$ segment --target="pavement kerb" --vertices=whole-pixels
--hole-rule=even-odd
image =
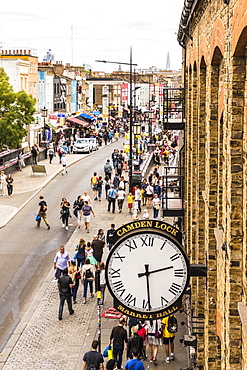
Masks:
[[[0,225],[0,229],[6,226],[11,219],[15,217],[15,215],[29,203],[40,191],[42,189],[50,182],[60,173],[63,171],[63,168],[61,168],[57,170],[46,179],[42,185],[37,188],[36,188],[32,190],[36,190],[34,194],[33,194],[17,209],[7,218],[6,222]],[[88,157],[91,154],[88,154],[83,157],[84,158],[79,158],[74,160],[68,164],[68,168],[69,167],[75,163]],[[105,148],[107,146],[102,146],[104,147],[99,147],[99,150],[101,150]]]

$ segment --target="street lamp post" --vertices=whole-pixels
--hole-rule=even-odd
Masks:
[[[149,112],[149,134],[151,138],[151,143],[153,142],[152,137],[152,121],[154,117],[154,113],[151,109]]]
[[[137,64],[132,63],[132,46],[130,49],[130,63],[116,62],[101,60],[96,60],[96,62],[109,63],[117,64],[122,65],[126,65],[130,66],[130,126],[129,130],[130,140],[129,139],[130,146],[129,165],[129,191],[132,192],[133,174],[133,147],[132,149],[133,143],[132,137],[133,131],[133,116],[132,97],[132,85],[133,81],[132,72],[132,68],[133,66],[137,66]]]
[[[45,126],[46,123],[45,120],[47,116],[48,110],[44,107],[45,108],[41,109],[41,116],[44,118],[43,125],[42,140],[45,141],[46,141]]]

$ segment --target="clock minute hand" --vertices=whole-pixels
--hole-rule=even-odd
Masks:
[[[148,276],[149,275],[153,273],[162,271],[167,270],[173,268],[173,266],[169,266],[167,267],[162,268],[155,270],[151,271],[147,271],[144,273],[138,273],[138,277],[141,277],[147,275],[148,272]]]

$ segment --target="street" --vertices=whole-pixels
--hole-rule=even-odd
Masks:
[[[40,229],[36,229],[34,213],[36,213],[39,200],[37,196],[28,203],[1,231],[0,267],[2,272],[2,278],[0,281],[0,293],[1,297],[0,304],[0,340],[2,349],[7,340],[19,322],[25,311],[29,305],[38,289],[42,284],[44,279],[51,268],[55,252],[60,246],[66,244],[76,227],[76,220],[74,216],[70,221],[69,231],[62,229],[61,225],[59,209],[60,202],[62,197],[66,197],[72,206],[77,196],[90,188],[90,179],[94,171],[99,172],[103,175],[103,167],[107,158],[109,158],[114,148],[122,148],[122,140],[98,151],[94,152],[89,156],[73,165],[68,168],[68,174],[64,176],[60,174],[53,179],[38,195],[43,195],[48,205],[48,219],[52,228],[48,231],[42,220]],[[100,221],[99,219],[99,227],[101,227]]]

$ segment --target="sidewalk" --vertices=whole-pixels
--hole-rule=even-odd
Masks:
[[[38,162],[38,163],[46,166],[47,175],[39,174],[32,175],[32,170],[31,166],[24,167],[22,171],[18,171],[13,173],[14,183],[14,187],[13,194],[12,198],[8,198],[7,194],[7,190],[5,187],[5,196],[0,197],[0,228],[4,227],[15,215],[21,209],[48,183],[59,173],[62,171],[62,166],[59,162],[58,156],[53,158],[52,164],[49,164],[49,159]],[[88,154],[68,154],[68,167],[74,163],[90,155]],[[106,148],[103,146],[99,148],[100,150]]]
[[[82,362],[83,354],[90,349],[92,340],[97,338],[97,313],[96,298],[89,298],[86,304],[82,304],[82,286],[80,285],[77,298],[77,304],[73,306],[75,314],[71,317],[66,306],[64,308],[63,321],[58,320],[59,297],[56,282],[53,282],[54,270],[52,268],[32,303],[0,355],[0,369],[7,370],[25,369],[26,370],[55,369],[59,370],[68,368],[72,370],[78,370],[82,368]],[[62,170],[56,157],[53,165],[46,164],[48,172],[47,177],[31,178],[26,185],[26,178],[31,169],[25,168],[23,172],[14,174],[16,185],[15,191],[21,191],[12,198],[1,197],[0,215],[8,205],[16,208],[11,214],[2,219],[1,225],[8,222],[23,205],[20,201],[28,202],[44,184]],[[100,227],[107,231],[111,223],[115,223],[116,228],[130,221],[131,217],[127,211],[127,205],[125,201],[123,213],[107,213],[107,201],[103,199],[102,202],[94,202],[94,209],[96,216],[91,218],[91,229],[88,235],[82,227],[80,230],[76,229],[66,245],[66,249],[73,259],[75,246],[81,237],[90,242]],[[187,349],[179,342],[179,338],[183,336],[186,327],[180,327],[176,336],[175,349],[175,360],[169,364],[165,364],[165,355],[164,346],[161,346],[158,356],[158,368],[180,369],[187,366]],[[102,318],[101,347],[102,352],[108,344],[111,328],[117,324],[116,320]],[[107,292],[105,304],[102,308],[102,312],[112,306],[112,299]],[[82,156],[74,155],[68,155],[70,165],[72,161],[80,160]],[[146,359],[144,363],[145,368],[152,370],[156,367]],[[107,258],[108,251],[105,247],[103,261]],[[184,320],[178,312],[178,322]],[[29,192],[23,192],[28,184]],[[126,361],[123,357],[123,366]]]

